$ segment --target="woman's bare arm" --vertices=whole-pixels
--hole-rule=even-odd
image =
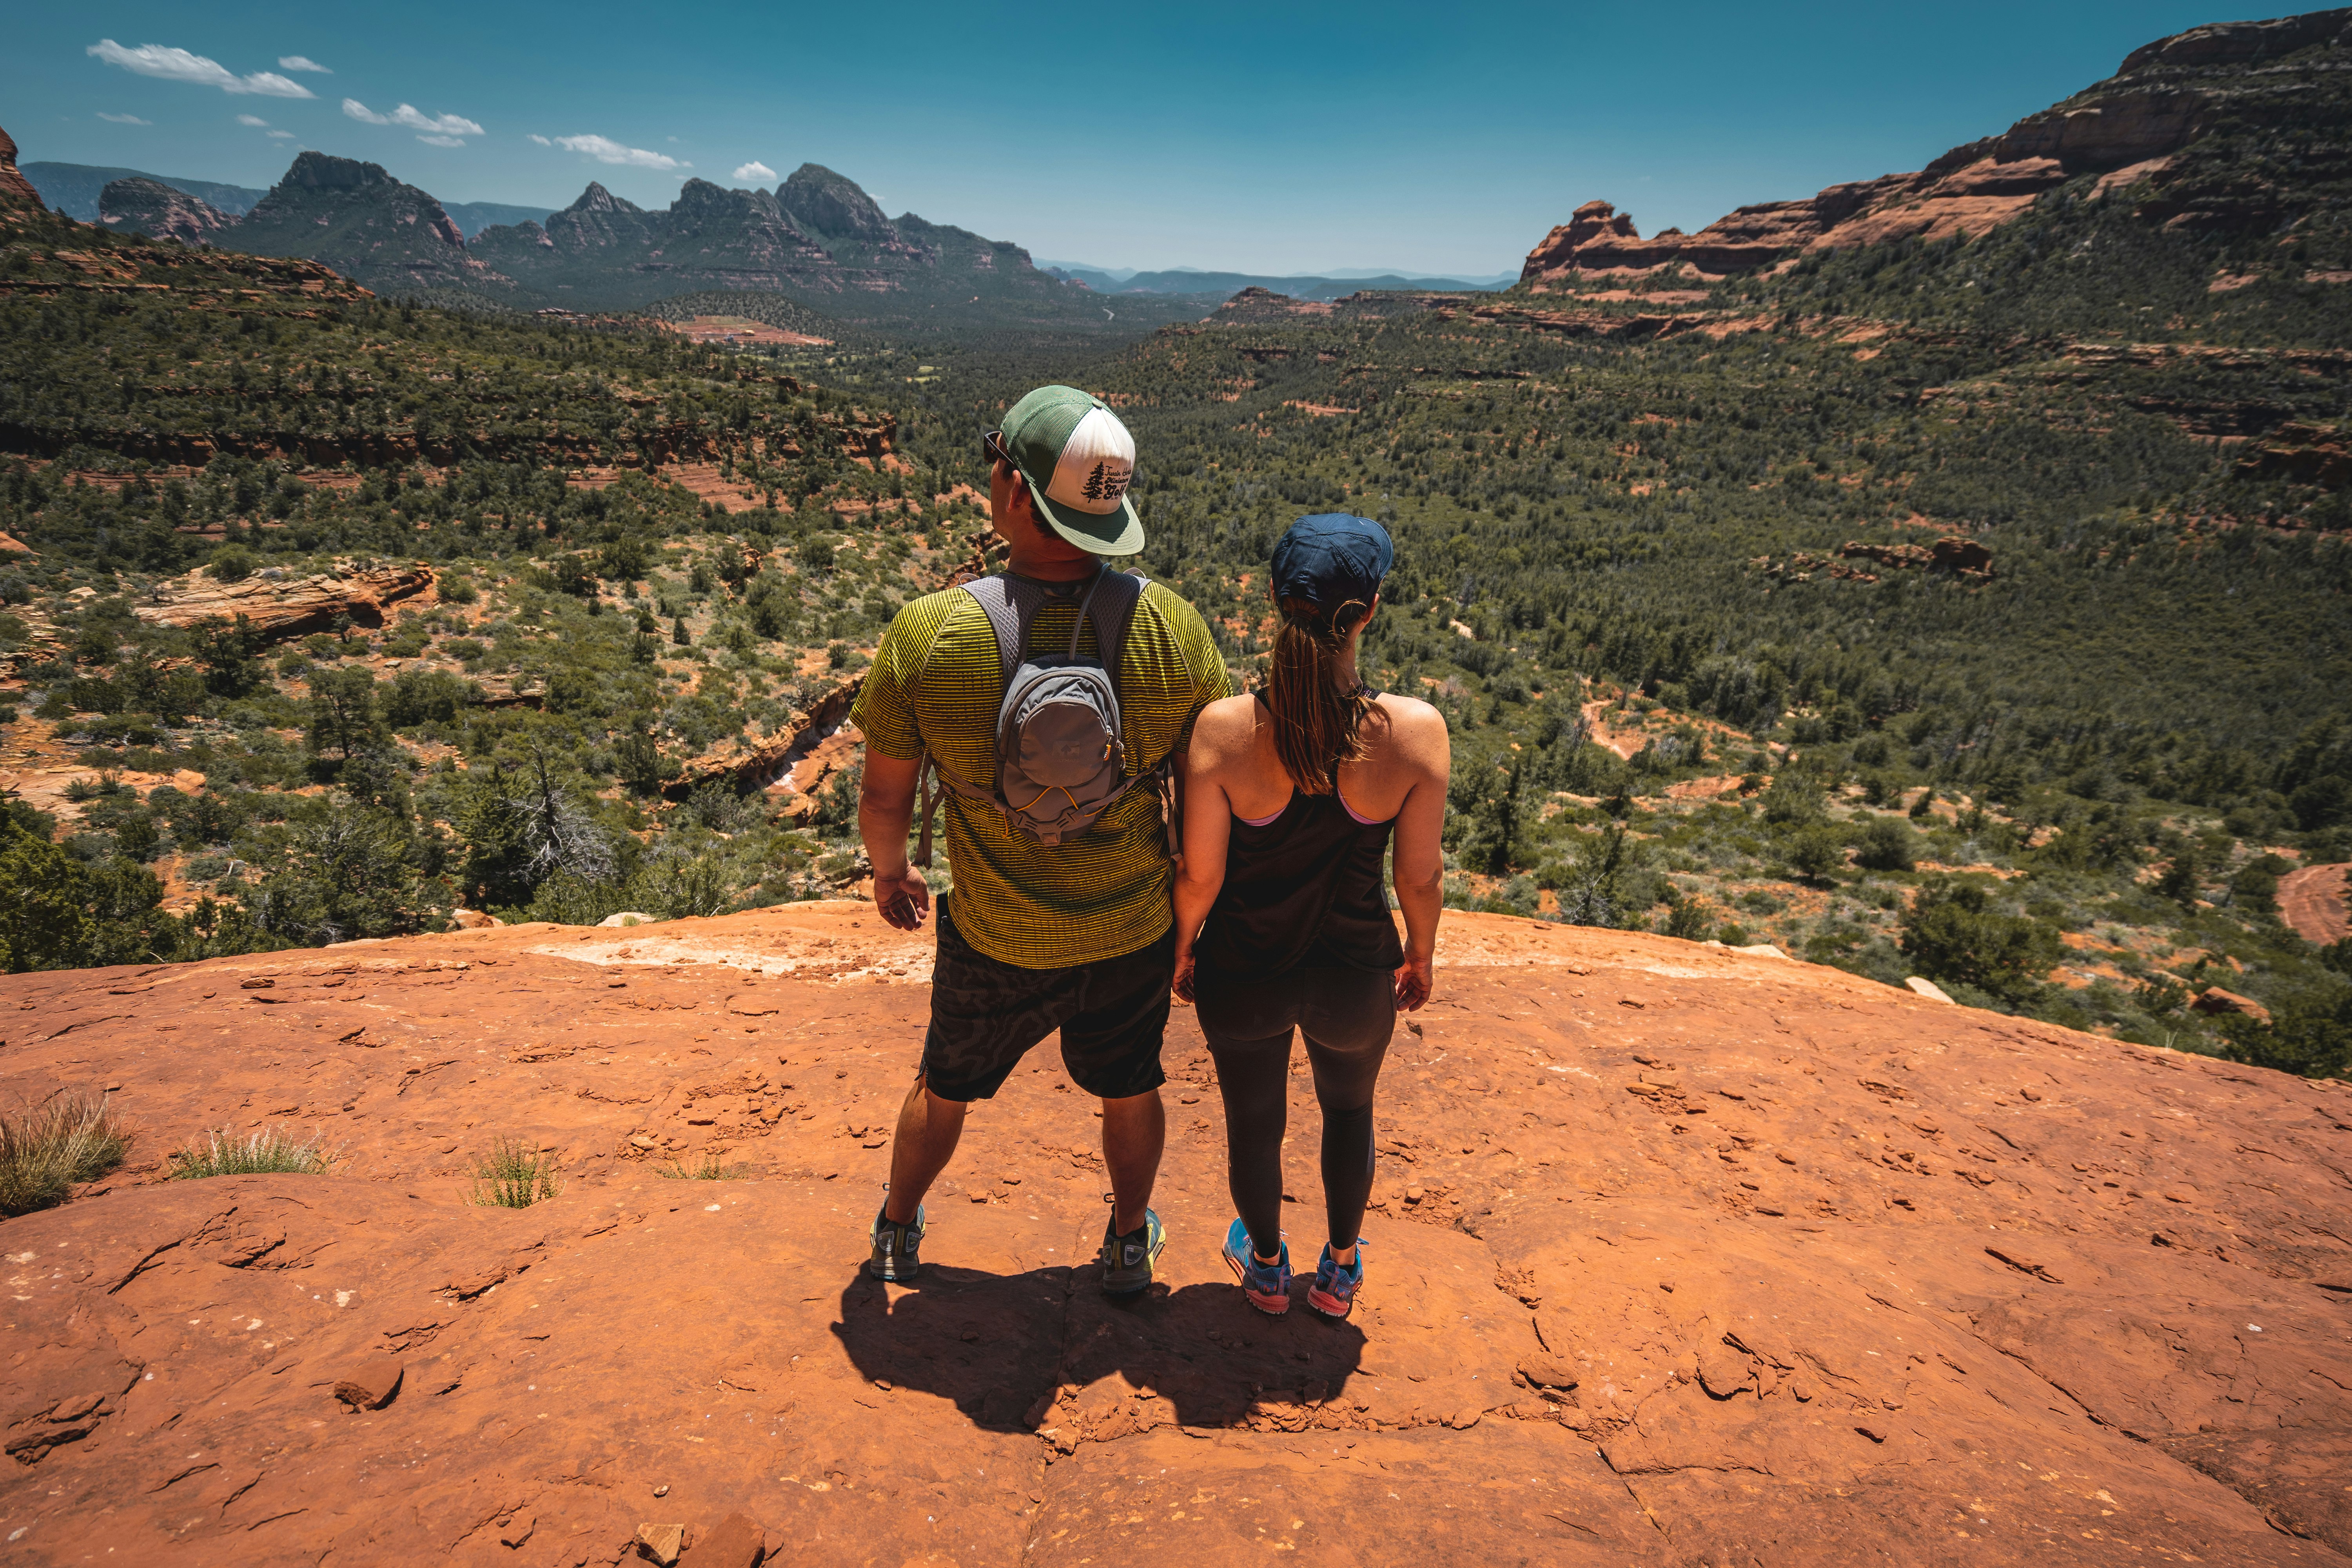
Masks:
[[[1413,782],[1397,817],[1392,860],[1392,874],[1397,900],[1406,923],[1405,961],[1397,974],[1395,999],[1399,1011],[1415,1011],[1426,1003],[1433,991],[1434,939],[1443,907],[1444,855],[1442,838],[1450,763],[1450,742],[1442,715],[1427,704],[1409,700],[1400,702],[1392,731],[1401,759]]]
[[[1182,765],[1183,833],[1173,894],[1176,942],[1175,996],[1187,1003],[1192,1001],[1193,945],[1223,885],[1233,812],[1221,772],[1234,752],[1234,726],[1223,702],[1210,705],[1198,718]]]

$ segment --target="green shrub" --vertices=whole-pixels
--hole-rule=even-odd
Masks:
[[[168,1155],[170,1179],[198,1179],[218,1176],[271,1173],[324,1173],[340,1156],[324,1146],[319,1134],[305,1142],[279,1129],[261,1129],[239,1138],[226,1129],[207,1131],[187,1147]]]
[[[235,583],[248,577],[256,568],[253,554],[241,544],[229,543],[215,551],[205,569],[208,574],[224,583]]]
[[[1922,887],[1901,923],[1901,950],[1930,980],[1957,982],[2011,1002],[2031,994],[2059,960],[2063,950],[2057,931],[2044,923],[1996,910],[1990,892],[1979,884],[1939,879]]]
[[[1836,831],[1823,824],[1803,829],[1792,837],[1787,850],[1788,864],[1803,877],[1815,880],[1826,879],[1845,863],[1844,847]]]
[[[73,1185],[93,1180],[120,1164],[134,1135],[107,1104],[104,1095],[66,1093],[37,1106],[25,1105],[15,1115],[0,1115],[0,1215],[13,1216],[64,1202]]]
[[[1699,941],[1705,938],[1711,922],[1709,909],[1697,900],[1676,895],[1670,897],[1666,912],[1661,919],[1658,929],[1663,934],[1685,941]]]
[[[560,1190],[556,1155],[531,1149],[510,1138],[499,1139],[489,1152],[477,1159],[469,1201],[478,1205],[520,1208],[556,1196]]]
[[[2273,1023],[2265,1026],[2249,1016],[2235,1016],[2222,1019],[2221,1028],[2228,1043],[2222,1053],[2230,1059],[2314,1078],[2352,1079],[2352,985],[2318,988],[2293,997],[2278,1009]]]
[[[1859,865],[1868,869],[1885,872],[1909,872],[1914,867],[1916,844],[1916,836],[1904,821],[1891,817],[1876,817],[1864,828],[1856,858]]]
[[[1776,826],[1789,826],[1815,821],[1823,815],[1822,791],[1810,776],[1785,770],[1774,777],[1771,786],[1763,792],[1759,802],[1765,822]]]

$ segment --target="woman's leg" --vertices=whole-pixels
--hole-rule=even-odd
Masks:
[[[1373,1104],[1375,1086],[1394,1026],[1393,981],[1385,973],[1332,969],[1304,972],[1300,1022],[1322,1116],[1321,1163],[1329,1242],[1341,1262],[1351,1260],[1374,1175]]]
[[[1282,1145],[1286,1127],[1287,1075],[1296,1007],[1286,980],[1202,992],[1197,1005],[1203,1033],[1215,1065],[1226,1121],[1229,1187],[1237,1212],[1249,1231],[1254,1250],[1262,1258],[1276,1258],[1281,1248]]]

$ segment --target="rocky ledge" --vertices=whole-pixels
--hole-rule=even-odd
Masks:
[[[106,1088],[142,1131],[124,1171],[62,1207],[0,1224],[9,1294],[0,1522],[15,1563],[585,1564],[654,1560],[987,1565],[1234,1560],[1288,1548],[1317,1563],[2346,1564],[2352,1544],[2352,1246],[2344,1238],[2352,1090],[1953,1006],[1775,955],[1492,917],[1448,917],[1437,1001],[1398,1034],[1387,1066],[1367,1289],[1351,1324],[1255,1316],[1216,1258],[1228,1211],[1215,1085],[1188,1011],[1171,1027],[1162,1281],[1135,1305],[1108,1304],[1094,1284],[1104,1184],[1090,1108],[1043,1054],[976,1115],[939,1191],[917,1288],[883,1288],[859,1271],[925,1014],[929,944],[882,929],[866,906],[830,903],[611,931],[533,925],[159,968],[0,979],[9,1094]],[[339,1151],[332,1173],[164,1181],[164,1154],[205,1129],[266,1122]],[[467,1202],[472,1161],[501,1138],[562,1157],[559,1195],[518,1211]],[[1318,1242],[1311,1121],[1294,1129],[1292,1245],[1310,1258]],[[738,1180],[664,1179],[709,1161]]]
[[[420,563],[405,566],[347,567],[338,572],[295,578],[269,570],[227,584],[197,571],[172,584],[161,585],[150,601],[134,606],[133,615],[142,620],[176,626],[193,626],[208,620],[246,620],[253,630],[276,638],[331,629],[337,617],[347,617],[356,626],[379,626],[388,605],[432,590],[436,580],[433,568]]]

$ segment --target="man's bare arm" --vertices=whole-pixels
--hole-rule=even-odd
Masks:
[[[930,907],[929,888],[920,870],[908,865],[906,846],[916,805],[920,762],[897,759],[876,752],[869,747],[866,753],[858,814],[860,834],[873,873],[874,896],[880,914],[891,926],[908,931],[920,929]]]

